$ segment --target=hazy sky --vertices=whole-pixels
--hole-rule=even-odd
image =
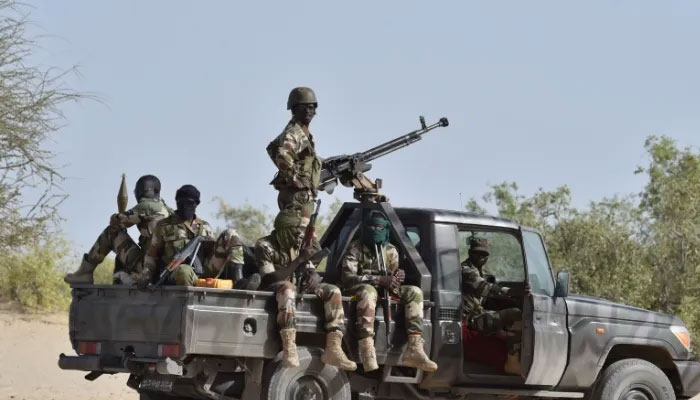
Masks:
[[[79,64],[81,76],[69,81],[75,88],[100,95],[102,103],[86,101],[66,109],[68,124],[54,139],[70,196],[61,209],[68,237],[86,250],[115,210],[120,174],[126,172],[130,189],[141,174],[152,173],[162,178],[164,198],[173,206],[175,189],[188,182],[197,186],[204,196],[199,215],[213,222],[216,195],[235,205],[248,201],[275,209],[276,192],[268,184],[275,170],[264,148],[280,132],[288,120],[286,101],[290,88],[303,85],[315,88],[320,106],[311,127],[321,156],[360,151],[418,127],[419,114],[431,123],[446,115],[451,126],[431,132],[423,141],[374,163],[370,176],[384,178],[385,192],[396,205],[459,209],[460,200],[483,194],[489,185],[507,180],[519,183],[524,194],[568,183],[578,206],[606,196],[639,192],[646,180],[632,174],[636,166],[647,163],[642,142],[650,134],[668,134],[684,146],[700,146],[700,23],[700,3],[691,1],[481,2],[383,2],[67,1],[33,1],[31,33],[46,35],[35,59],[41,64],[63,67]],[[343,188],[336,192],[343,199],[351,199],[351,189]]]

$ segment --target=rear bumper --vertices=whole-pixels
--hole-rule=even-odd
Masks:
[[[700,363],[692,361],[673,361],[679,374],[683,389],[682,395],[685,397],[692,397],[700,393]]]
[[[119,372],[130,373],[142,375],[142,374],[156,372],[163,375],[172,375],[183,376],[183,371],[181,364],[176,361],[169,358],[161,359],[129,358],[123,359],[115,357],[103,357],[92,355],[68,356],[63,353],[59,355],[58,367],[65,370],[95,371],[116,373]]]

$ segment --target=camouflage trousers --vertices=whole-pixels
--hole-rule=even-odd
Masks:
[[[344,312],[342,304],[341,291],[337,286],[331,284],[321,283],[314,294],[323,301],[325,322],[325,329],[329,331],[338,329],[342,330],[344,325]],[[295,285],[288,281],[285,281],[272,284],[272,289],[275,294],[278,312],[277,315],[277,323],[280,329],[296,329],[296,324],[295,316],[296,310],[295,300],[296,298],[296,289]]]
[[[362,284],[354,287],[350,290],[356,303],[357,317],[357,323],[359,330],[359,338],[362,339],[374,336],[374,323],[376,306],[378,298],[378,292],[373,286],[366,284]],[[407,331],[408,334],[421,334],[423,330],[423,293],[418,287],[409,285],[404,285],[400,287],[398,295],[399,299],[399,304],[403,306],[405,314]]]
[[[488,334],[505,331],[506,335],[506,342],[509,354],[516,354],[520,352],[520,347],[522,332],[522,311],[517,308],[510,308],[498,311],[492,311],[488,310],[478,314],[469,315],[467,319],[467,324],[470,329],[481,333]]]
[[[125,230],[116,227],[108,226],[98,237],[88,253],[84,254],[84,259],[92,265],[96,266],[100,264],[110,252],[115,251],[115,273],[123,271],[129,274],[135,272],[139,272],[142,268],[145,251],[136,243],[132,239]]]
[[[232,229],[225,229],[217,238],[214,248],[214,252],[207,257],[203,263],[203,271],[202,278],[216,278],[221,274],[222,270],[226,263],[244,264],[244,251],[242,246],[238,239],[236,231]],[[182,264],[171,274],[170,284],[189,286],[195,286],[199,277],[192,266],[187,264]]]
[[[284,188],[279,190],[278,199],[277,199],[280,210],[283,210],[291,207],[302,211],[302,216],[309,217],[314,213],[314,202],[316,198],[314,191],[305,189]]]

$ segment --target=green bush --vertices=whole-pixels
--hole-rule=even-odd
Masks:
[[[114,259],[110,258],[106,258],[102,263],[97,266],[94,272],[93,276],[95,284],[107,285],[111,285],[113,281]]]
[[[28,309],[42,311],[64,310],[68,308],[71,298],[69,286],[63,282],[65,266],[75,261],[69,255],[67,243],[60,239],[53,239],[43,242],[29,245],[23,249],[0,254],[0,298],[15,301]]]

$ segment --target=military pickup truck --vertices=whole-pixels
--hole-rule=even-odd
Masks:
[[[357,231],[366,209],[381,209],[391,219],[391,241],[398,247],[407,282],[422,288],[425,300],[425,350],[440,367],[436,373],[427,374],[402,366],[400,358],[406,342],[401,310],[393,309],[394,318],[387,324],[379,303],[376,315],[376,347],[380,369],[370,373],[341,371],[320,361],[324,345],[323,314],[321,302],[312,295],[300,295],[297,300],[298,342],[301,366],[287,369],[280,364],[280,341],[275,321],[274,297],[268,292],[185,287],[168,287],[140,290],[129,286],[74,285],[70,316],[70,339],[77,355],[59,355],[60,368],[87,371],[86,379],[93,380],[103,374],[130,373],[127,384],[145,400],[200,399],[467,399],[524,398],[655,399],[689,398],[700,392],[700,364],[692,360],[689,334],[680,318],[585,296],[568,295],[569,274],[561,271],[555,277],[540,233],[504,219],[462,212],[416,208],[392,208],[389,203],[345,203],[320,241],[330,251],[324,275],[325,282],[337,282],[341,257]],[[523,315],[521,376],[506,375],[501,366],[468,358],[470,344],[463,332],[460,264],[466,257],[466,239],[473,234],[489,239],[492,253],[485,270],[491,280],[513,287],[529,285],[532,290],[521,298],[488,298],[483,305],[488,309],[521,308]],[[348,331],[343,342],[347,353],[359,363],[352,299],[344,298]],[[392,337],[387,347],[387,327]]]

